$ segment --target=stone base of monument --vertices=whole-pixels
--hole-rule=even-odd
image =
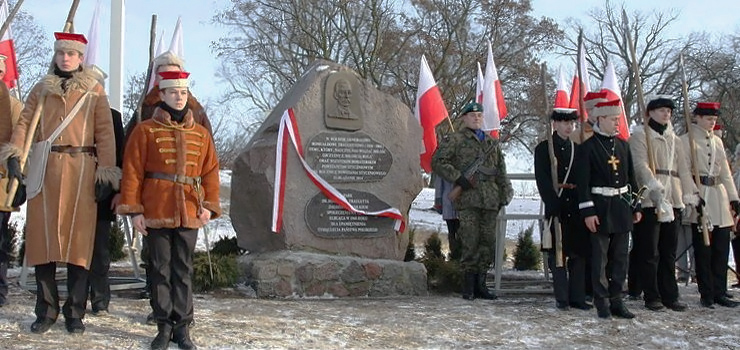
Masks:
[[[428,296],[426,270],[423,264],[416,262],[409,262],[312,253],[291,251],[276,251],[257,254],[250,254],[239,258],[239,265],[246,274],[247,282],[255,291],[257,296],[263,298],[313,298],[358,297],[421,296]]]

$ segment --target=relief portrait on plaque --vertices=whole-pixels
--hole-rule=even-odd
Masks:
[[[327,128],[354,131],[362,129],[363,123],[360,105],[361,97],[361,92],[359,88],[359,82],[356,76],[350,72],[337,72],[327,76],[326,85],[324,90],[325,112],[325,122]]]

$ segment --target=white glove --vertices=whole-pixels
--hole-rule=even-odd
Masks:
[[[665,196],[665,189],[661,182],[656,179],[654,179],[649,182],[647,186],[649,190],[648,197],[651,201],[656,207],[656,208],[660,205],[663,200]]]

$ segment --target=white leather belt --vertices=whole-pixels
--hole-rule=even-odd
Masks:
[[[629,187],[628,186],[624,186],[620,188],[606,187],[593,187],[590,193],[608,197],[620,195],[628,192],[629,191]]]

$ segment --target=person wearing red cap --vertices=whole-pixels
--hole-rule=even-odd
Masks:
[[[31,332],[44,333],[55,323],[60,311],[55,272],[58,263],[66,264],[68,296],[62,309],[67,330],[71,333],[83,333],[85,329],[83,322],[87,299],[87,285],[95,232],[97,202],[100,196],[118,188],[121,172],[116,163],[113,124],[108,100],[104,90],[90,71],[83,68],[82,63],[87,41],[83,35],[70,33],[55,33],[53,70],[41,79],[30,92],[19,121],[13,131],[11,141],[0,150],[0,159],[6,161],[9,178],[23,180],[19,162],[27,133],[35,133],[33,140],[37,142],[49,139],[51,145],[46,164],[30,162],[26,167],[29,174],[43,174],[41,192],[29,200],[25,245],[25,257],[28,265],[34,266],[37,281],[36,320],[31,326]],[[35,113],[40,113],[39,129],[29,131],[29,125]]]
[[[584,106],[588,116],[588,120],[581,120],[580,127],[584,131],[578,130],[570,134],[570,139],[578,144],[582,143],[593,135],[593,130],[592,126],[595,122],[595,118],[590,115],[590,111],[594,108],[596,104],[607,101],[607,92],[588,92],[584,97]]]
[[[729,307],[736,307],[740,304],[727,298],[727,266],[729,253],[730,231],[740,210],[740,199],[731,175],[722,140],[713,132],[720,113],[720,104],[715,102],[699,102],[693,113],[695,122],[691,127],[694,144],[690,145],[688,134],[680,136],[686,151],[685,161],[691,165],[689,152],[694,151],[696,163],[692,164],[700,177],[698,205],[689,207],[687,215],[691,218],[693,234],[692,238],[696,267],[696,274],[701,306],[714,309],[714,304]],[[703,215],[706,219],[710,233],[710,245],[705,247],[702,231],[698,226],[698,215]]]
[[[688,307],[680,301],[675,272],[676,249],[681,220],[681,214],[687,201],[694,205],[698,204],[698,190],[691,179],[689,167],[685,161],[683,146],[678,137],[674,132],[670,121],[675,105],[671,96],[658,95],[652,97],[647,104],[648,125],[636,127],[629,141],[633,157],[637,183],[639,187],[647,187],[647,196],[642,199],[643,220],[635,226],[632,232],[633,246],[630,255],[630,293],[636,289],[631,285],[638,280],[644,295],[645,308],[656,312],[666,307],[674,311],[684,311]],[[646,136],[650,139],[651,149],[647,148]],[[654,169],[649,168],[652,159]]]
[[[190,337],[188,324],[192,319],[193,302],[192,291],[193,256],[198,229],[221,214],[219,194],[219,165],[212,137],[206,128],[194,121],[193,113],[187,104],[189,72],[159,72],[162,79],[159,84],[161,102],[154,112],[152,118],[137,125],[132,132],[124,153],[123,168],[123,178],[121,182],[121,201],[117,208],[118,214],[131,216],[135,229],[144,235],[150,250],[151,304],[159,331],[151,344],[151,349],[166,349],[171,338],[182,349],[195,349]]]
[[[142,104],[140,119],[143,121],[150,119],[162,101],[160,97],[160,88],[159,84],[162,78],[158,73],[174,71],[184,71],[184,60],[170,51],[166,51],[155,58],[152,64],[152,73],[155,77],[154,87],[147,93]],[[188,108],[192,112],[195,123],[202,125],[206,128],[208,132],[212,135],[212,127],[205,110],[189,90],[188,93]],[[142,265],[146,272],[146,286],[143,295],[146,299],[151,295],[149,273],[149,263],[148,261],[149,249],[145,239],[142,243],[142,249],[141,253]],[[125,132],[124,147],[132,131],[138,123],[138,117],[135,113],[125,127]],[[156,324],[153,313],[147,314],[146,321],[147,324]]]
[[[593,127],[594,135],[579,146],[577,157],[579,164],[576,170],[577,188],[580,214],[591,234],[592,281],[594,298],[597,314],[601,318],[609,318],[613,315],[620,318],[634,318],[634,314],[627,309],[622,300],[622,292],[627,273],[629,233],[632,229],[633,224],[641,220],[639,200],[633,193],[637,188],[631,152],[627,143],[617,137],[619,119],[622,109],[620,98],[609,101],[597,103],[589,114],[595,121]]]

